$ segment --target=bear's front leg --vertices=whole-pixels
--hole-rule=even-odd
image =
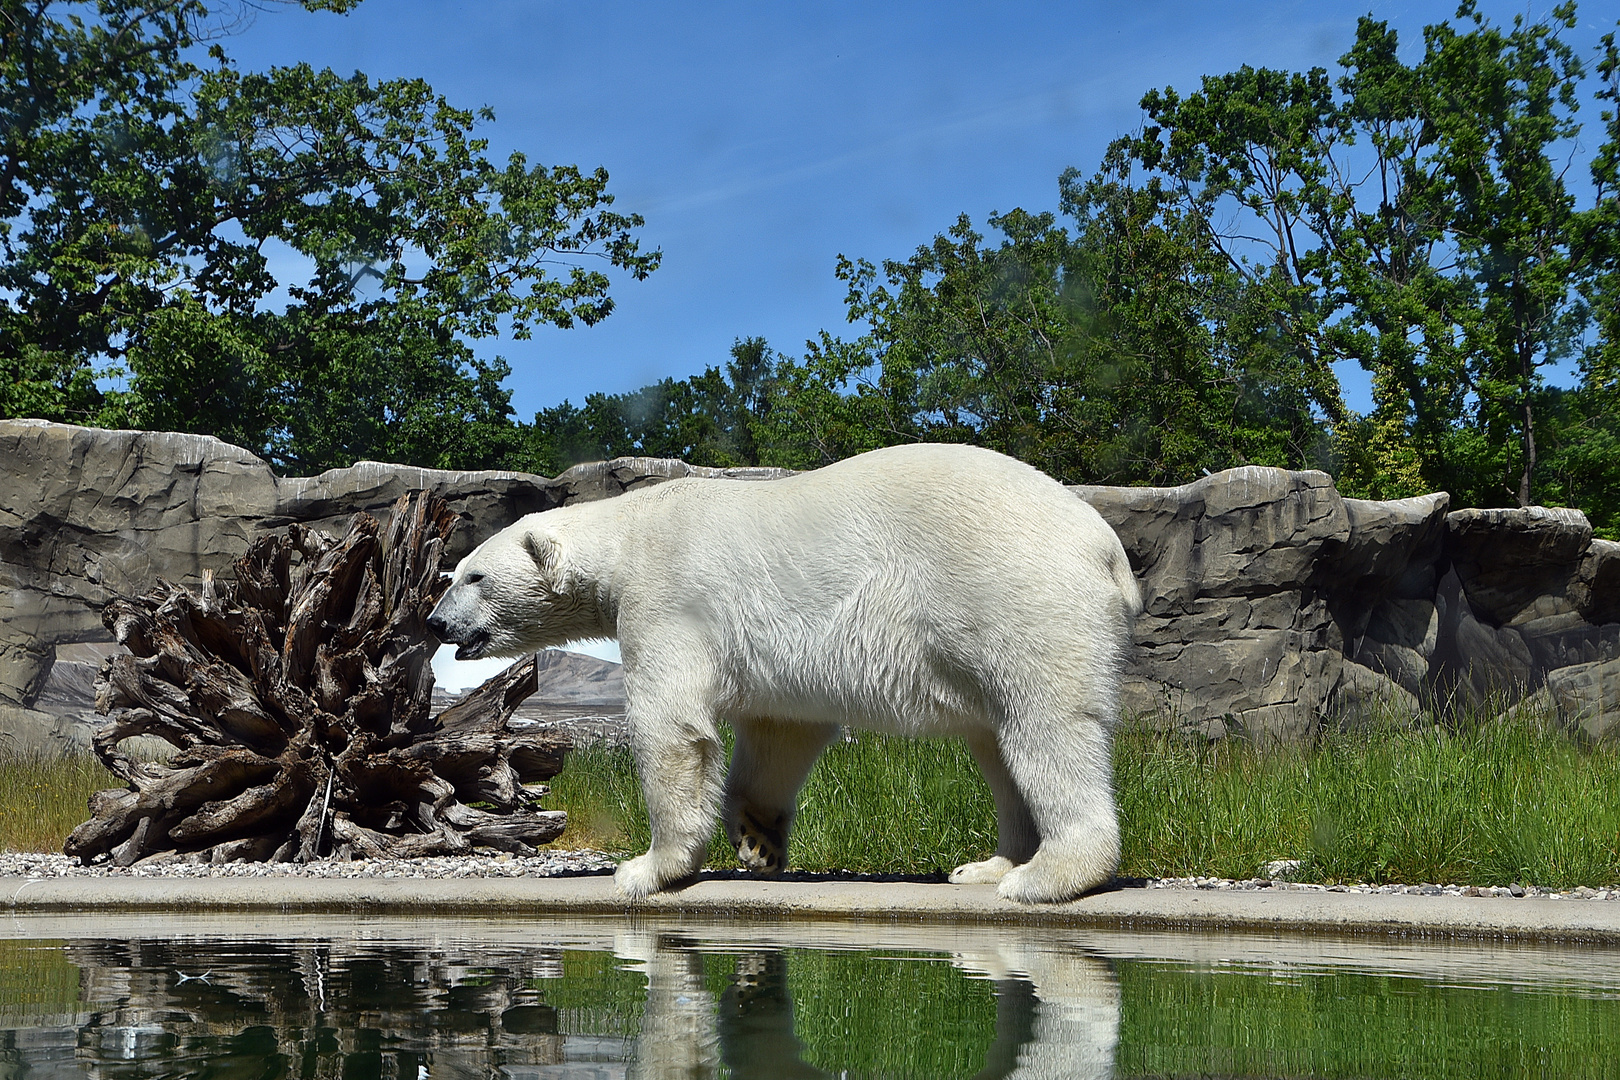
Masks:
[[[614,876],[617,888],[632,899],[648,896],[698,872],[704,863],[717,812],[723,767],[723,753],[713,716],[674,716],[651,709],[633,707],[629,717],[632,749],[636,759],[652,831],[649,852],[621,863]]]

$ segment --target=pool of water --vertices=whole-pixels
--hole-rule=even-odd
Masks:
[[[1230,935],[849,925],[168,917],[62,918],[16,917],[0,929],[0,1078],[50,1076],[425,1080],[429,1078],[792,1077],[1100,1077],[1104,1076],[1429,1077],[1615,1076],[1620,1073],[1620,949]]]

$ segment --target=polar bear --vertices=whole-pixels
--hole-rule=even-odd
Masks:
[[[956,868],[953,883],[997,883],[1000,896],[1027,903],[1069,900],[1111,878],[1120,852],[1110,759],[1120,673],[1140,595],[1121,543],[1095,509],[1036,469],[993,451],[968,446],[917,444],[881,449],[773,482],[681,478],[610,499],[528,515],[482,544],[459,564],[428,625],[464,659],[515,655],[583,638],[618,637],[624,665],[630,735],[650,819],[651,847],[618,867],[616,885],[639,898],[691,876],[702,866],[717,809],[745,867],[768,873],[783,870],[797,795],[815,760],[844,723],[890,733],[963,736],[987,780],[997,809],[998,845],[993,857]],[[728,774],[717,724],[729,722],[736,740]]]

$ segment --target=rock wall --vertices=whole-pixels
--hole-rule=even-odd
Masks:
[[[1594,739],[1620,736],[1620,544],[1597,539],[1579,510],[1539,508],[1450,511],[1445,492],[1387,503],[1342,498],[1326,474],[1245,467],[1175,488],[1076,488],[1119,532],[1143,586],[1146,609],[1136,627],[1137,654],[1126,684],[1126,710],[1219,737],[1235,728],[1255,738],[1305,738],[1326,721],[1355,723],[1375,715],[1400,720],[1460,707],[1500,709],[1530,697]]]
[[[278,478],[265,460],[211,437],[174,433],[102,430],[30,420],[0,420],[0,730],[14,746],[41,750],[70,739],[58,717],[33,710],[50,676],[58,645],[110,640],[100,621],[101,610],[114,595],[144,592],[157,577],[191,584],[233,562],[258,535],[300,521],[341,535],[354,512],[382,515],[406,491],[426,488],[443,496],[462,519],[449,554],[456,560],[489,535],[524,514],[613,495],[678,476],[776,477],[780,469],[714,470],[675,461],[633,458],[579,466],[553,480],[514,472],[448,472],[369,462],[307,478]]]
[[[1430,710],[1533,698],[1594,739],[1620,737],[1620,544],[1598,540],[1579,511],[1543,508],[1449,511],[1445,493],[1387,503],[1342,498],[1327,475],[1246,466],[1175,488],[1075,487],[1118,530],[1142,583],[1146,603],[1125,695],[1129,712],[1216,737],[1237,733],[1264,739],[1306,738],[1325,722],[1354,722],[1375,714],[1416,718]],[[99,611],[112,595],[143,591],[157,576],[189,583],[232,562],[256,535],[298,521],[339,532],[354,511],[381,512],[408,489],[437,491],[463,518],[453,558],[521,515],[685,476],[779,477],[780,469],[712,470],[664,460],[629,459],[579,466],[553,480],[512,472],[445,472],[366,462],[311,478],[282,478],[246,451],[204,436],[90,429],[35,421],[0,421],[0,729],[17,733],[42,718],[33,711],[60,644],[106,641]]]

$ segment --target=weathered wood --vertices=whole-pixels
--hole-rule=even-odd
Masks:
[[[543,781],[558,772],[570,743],[561,733],[511,730],[509,717],[538,684],[533,657],[513,665],[436,718],[431,713],[433,639],[424,622],[445,587],[439,561],[457,518],[432,496],[407,496],[395,504],[387,529],[358,514],[341,540],[298,525],[255,541],[235,566],[233,585],[206,576],[195,593],[161,580],[145,596],[113,600],[103,621],[129,652],[108,659],[97,681],[97,708],[109,719],[92,740],[97,755],[129,787],[96,793],[90,800],[90,818],[69,836],[64,850],[87,862],[301,860],[329,857],[397,857],[464,852],[480,846],[527,853],[560,835],[566,815],[537,808]],[[121,745],[133,735],[158,736],[176,749],[169,762],[131,759]]]

